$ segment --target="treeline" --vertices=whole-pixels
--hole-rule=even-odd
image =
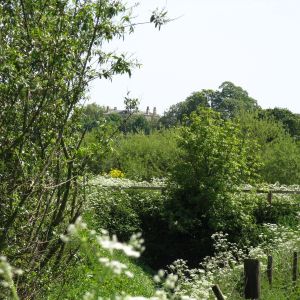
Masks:
[[[284,108],[262,109],[256,100],[250,97],[246,91],[230,82],[224,82],[218,90],[203,90],[193,93],[183,101],[172,106],[159,118],[148,118],[141,114],[135,113],[122,115],[115,113],[105,114],[105,108],[94,103],[83,107],[84,116],[82,123],[83,127],[88,128],[88,132],[84,141],[85,148],[89,149],[93,148],[94,152],[90,154],[88,165],[91,172],[95,174],[108,172],[112,169],[119,169],[125,173],[128,178],[149,180],[153,177],[163,177],[167,175],[179,152],[177,144],[178,129],[187,124],[189,116],[200,107],[210,109],[219,113],[222,119],[229,120],[239,125],[241,129],[241,138],[253,140],[259,144],[257,151],[261,166],[259,171],[262,181],[273,183],[291,184],[298,183],[300,176],[298,169],[300,162],[300,153],[298,140],[300,136],[300,116]]]

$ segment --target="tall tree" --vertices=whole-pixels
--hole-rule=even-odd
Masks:
[[[250,97],[246,91],[230,82],[227,81],[222,83],[218,90],[203,90],[193,93],[183,101],[171,106],[161,119],[160,122],[166,127],[170,127],[182,123],[185,117],[189,117],[192,112],[196,111],[198,107],[209,107],[220,113],[224,119],[233,118],[241,111],[253,111],[258,108],[257,101]]]
[[[72,223],[80,213],[84,198],[81,182],[86,161],[78,155],[84,135],[87,129],[80,126],[80,116],[78,107],[85,96],[89,83],[96,78],[111,78],[116,74],[130,74],[137,62],[127,59],[125,54],[105,51],[103,46],[114,39],[122,38],[135,29],[131,16],[132,10],[120,1],[104,0],[43,0],[39,1],[29,0],[9,0],[0,2],[0,168],[0,251],[13,258],[26,256],[29,269],[42,270],[47,266],[51,258],[55,257],[56,265],[60,259],[65,246],[54,232],[64,231],[68,223]],[[166,20],[156,11],[150,19],[157,27]]]
[[[231,118],[235,116],[240,111],[253,111],[258,108],[257,101],[249,96],[248,92],[228,81],[221,83],[218,91],[216,91],[214,96],[211,102],[211,108],[221,113],[224,118]]]

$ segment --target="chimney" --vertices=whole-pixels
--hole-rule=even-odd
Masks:
[[[149,115],[149,106],[147,106],[146,113],[146,115]]]
[[[153,115],[154,117],[157,113],[156,107],[154,107],[153,110]]]
[[[106,112],[109,112],[109,106],[106,107]]]

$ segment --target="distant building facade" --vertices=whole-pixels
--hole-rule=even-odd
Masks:
[[[154,119],[159,119],[160,117],[161,116],[157,114],[157,110],[155,106],[151,112],[149,106],[147,106],[146,111],[137,111],[133,112],[133,115],[142,115],[149,121],[150,121]],[[117,114],[118,114],[121,116],[125,116],[129,113],[128,110],[124,109],[125,110],[118,110],[117,107],[111,108],[108,105],[105,110],[104,115]]]

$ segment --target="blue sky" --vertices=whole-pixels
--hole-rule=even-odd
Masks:
[[[151,107],[156,106],[160,115],[171,105],[183,100],[193,92],[203,89],[216,89],[225,81],[230,81],[244,88],[263,108],[274,107],[282,107],[287,108],[296,113],[300,113],[300,0],[141,0],[139,6],[136,10],[137,21],[148,20],[153,9],[157,7],[166,7],[171,17],[181,16],[179,19],[164,26],[161,31],[155,30],[152,25],[144,25],[137,27],[136,31],[123,42],[116,42],[111,45],[112,48],[130,54],[137,58],[142,65],[140,69],[135,70],[132,77],[124,76],[116,76],[112,82],[96,80],[91,86],[90,102],[122,108],[124,97],[129,90],[132,96],[140,99],[140,109],[145,110],[147,105]],[[129,4],[137,2],[129,0]]]

